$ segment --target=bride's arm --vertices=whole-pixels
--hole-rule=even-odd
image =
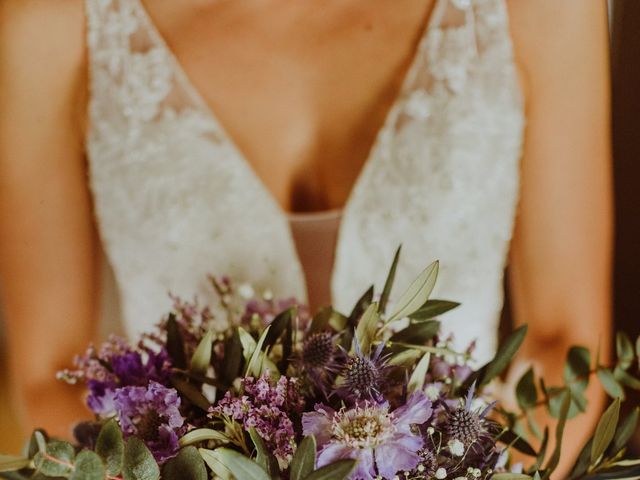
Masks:
[[[85,171],[80,113],[85,90],[83,13],[81,0],[1,0],[0,5],[0,294],[6,325],[11,376],[19,404],[25,407],[27,426],[40,425],[57,434],[68,435],[70,421],[86,416],[77,391],[55,381],[55,370],[68,365],[73,355],[85,350],[94,330],[96,273],[95,237]]]
[[[530,325],[528,339],[523,350],[523,359],[536,361],[550,384],[560,382],[567,349],[574,344],[584,345],[595,351],[599,345],[605,362],[610,339],[612,217],[608,43],[606,0],[512,0],[510,4],[513,35],[526,89],[528,122],[522,170],[522,193],[511,257],[511,282],[516,320]],[[598,417],[605,398],[600,389],[594,385],[588,390],[589,414],[571,423],[565,435],[563,465],[557,478],[564,478],[562,473],[572,462]]]

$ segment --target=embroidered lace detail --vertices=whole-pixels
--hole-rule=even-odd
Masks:
[[[455,331],[460,344],[480,338],[478,356],[482,360],[492,353],[502,300],[502,275],[513,225],[519,182],[518,170],[524,120],[504,0],[438,0],[432,24],[426,32],[402,90],[381,131],[346,206],[339,239],[333,281],[333,295],[338,308],[347,310],[373,279],[382,284],[396,246],[403,243],[403,259],[397,272],[398,293],[429,262],[438,257],[443,264],[437,294],[463,302],[462,308],[447,315],[446,327]],[[182,295],[207,295],[206,273],[225,273],[280,295],[306,297],[303,276],[285,216],[190,83],[138,0],[87,0],[91,83],[89,151],[90,177],[101,236],[116,278],[125,326],[132,335],[156,323],[169,306],[167,290]]]

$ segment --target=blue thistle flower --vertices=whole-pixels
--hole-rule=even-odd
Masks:
[[[390,367],[387,363],[388,356],[382,356],[382,351],[385,345],[381,342],[370,355],[365,355],[362,351],[360,345],[356,337],[354,341],[355,347],[355,355],[348,358],[342,372],[343,380],[339,393],[344,397],[358,401],[363,400],[373,400],[379,403],[383,398],[382,393],[384,389]]]

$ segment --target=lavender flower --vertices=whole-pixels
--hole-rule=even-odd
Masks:
[[[304,406],[304,402],[298,391],[298,381],[294,378],[280,377],[276,384],[272,385],[267,372],[257,379],[250,377],[245,377],[242,381],[243,395],[239,397],[232,397],[231,393],[227,392],[224,398],[219,401],[217,405],[210,410],[211,414],[232,419],[242,424],[243,428],[247,430],[253,427],[276,457],[282,466],[286,466],[291,459],[294,452],[295,440],[295,433],[292,417],[299,415]]]
[[[380,477],[392,478],[400,471],[412,471],[423,459],[418,453],[424,444],[423,438],[412,430],[412,425],[421,425],[428,421],[432,413],[431,403],[422,392],[416,392],[409,397],[406,404],[390,413],[388,403],[378,404],[367,401],[350,409],[342,409],[337,411],[322,405],[317,405],[314,412],[304,414],[302,421],[304,435],[315,434],[319,449],[317,461],[319,468],[340,459],[350,458],[358,461],[355,471],[350,478],[360,480],[373,480]]]
[[[133,386],[121,388],[115,392],[114,401],[118,421],[125,437],[135,436],[142,439],[151,451],[158,462],[162,463],[175,455],[179,448],[178,441],[182,432],[184,421],[179,409],[181,401],[176,390],[165,387],[155,382],[150,382],[148,387],[141,387]]]

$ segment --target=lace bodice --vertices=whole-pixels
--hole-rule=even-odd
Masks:
[[[397,245],[403,243],[403,256],[397,272],[396,295],[434,258],[442,261],[436,296],[461,301],[463,306],[445,316],[444,327],[454,332],[460,345],[479,338],[477,356],[482,360],[492,353],[502,301],[503,270],[513,226],[519,186],[519,163],[523,133],[523,108],[513,57],[505,0],[438,0],[400,93],[388,115],[346,205],[340,227],[331,287],[336,307],[346,311],[373,281],[380,288]],[[306,298],[304,278],[286,217],[204,102],[163,40],[139,0],[87,0],[91,88],[88,145],[90,179],[101,238],[114,273],[125,325],[130,335],[149,328],[171,306],[167,291],[188,297],[208,295],[207,273],[225,274],[280,295]]]

